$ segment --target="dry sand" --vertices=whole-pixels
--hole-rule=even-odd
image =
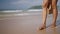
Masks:
[[[50,16],[52,15],[48,16],[47,23],[47,27],[49,27],[44,30],[39,30],[40,25],[41,27],[42,21],[42,15],[40,14],[35,15],[37,14],[33,15],[29,15],[19,16],[21,15],[15,16],[6,16],[2,18],[0,18],[0,34],[60,34],[60,17],[59,19],[60,15],[59,17],[60,13],[58,16],[57,23],[57,27],[55,28],[51,28],[48,26],[52,24],[50,23],[52,20],[52,16]],[[38,11],[38,13],[39,13],[39,12]]]

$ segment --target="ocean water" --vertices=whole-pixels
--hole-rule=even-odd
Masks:
[[[42,9],[31,9],[27,10],[4,10],[0,11],[0,14],[5,13],[17,13],[28,12],[35,12],[42,11]]]
[[[27,9],[22,10],[16,9],[18,10],[14,9],[0,9],[0,13],[7,13],[12,12],[10,13],[14,12],[12,13],[17,12],[24,12],[29,11],[27,12],[32,11],[41,11],[42,10],[42,6],[36,6],[38,7],[34,6],[33,7],[32,6],[30,10],[29,8]],[[60,6],[57,6],[57,7],[60,12]]]
[[[11,15],[14,14],[23,15],[27,14],[25,15],[32,14],[38,14],[42,12],[42,9],[29,9],[27,10],[0,10],[0,16],[3,15]],[[60,7],[58,7],[58,11],[60,12]]]

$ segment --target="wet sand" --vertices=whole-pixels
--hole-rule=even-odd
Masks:
[[[19,16],[21,15],[15,16],[6,16],[2,18],[0,18],[0,34],[60,34],[60,15],[59,17],[60,14],[60,13],[59,13],[57,21],[57,25],[56,28],[53,28],[49,27],[51,24],[50,22],[52,21],[52,15],[48,16],[47,21],[47,25],[45,25],[49,28],[47,28],[43,30],[39,30],[39,28],[42,24],[42,15],[41,14],[29,15]],[[37,13],[39,13],[38,11]]]

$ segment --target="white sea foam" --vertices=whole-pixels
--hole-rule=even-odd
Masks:
[[[4,10],[6,11],[1,11],[5,13],[14,12],[22,12],[24,10]]]
[[[21,15],[19,16],[30,15],[37,15],[41,14],[42,10],[43,9],[32,9],[28,10],[13,10],[3,11],[1,12],[7,13],[9,14],[0,14],[0,16],[17,16]],[[23,13],[18,13],[21,12]],[[16,11],[16,15],[15,13]],[[60,13],[59,11],[58,13]],[[10,14],[11,12],[12,14]],[[14,13],[15,14],[13,14],[13,13]]]
[[[6,13],[11,12],[22,12],[25,11],[23,12],[27,11],[30,12],[35,11],[33,12],[38,11],[42,11],[42,9],[30,9],[28,10],[10,10],[0,11],[3,12],[8,12]]]
[[[38,11],[42,11],[42,9],[31,9],[26,11],[30,12],[35,11],[33,12]]]

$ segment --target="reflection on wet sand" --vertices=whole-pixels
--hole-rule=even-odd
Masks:
[[[57,34],[57,30],[56,32],[57,29],[55,28],[51,29],[53,30],[53,34]]]
[[[46,29],[42,30],[38,30],[38,32],[36,33],[41,34],[46,34]]]
[[[37,33],[40,34],[59,34],[60,32],[59,30],[58,32],[59,28],[50,28],[49,26],[49,28],[42,30],[38,30]]]
[[[49,27],[45,29],[41,30],[37,30],[37,33],[40,34],[60,34],[60,25],[57,26],[52,28],[53,27]]]
[[[57,34],[57,31],[56,30],[58,29],[54,28],[50,28],[52,29],[48,30],[50,34]]]

